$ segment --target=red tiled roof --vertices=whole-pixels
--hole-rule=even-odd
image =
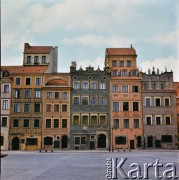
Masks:
[[[1,69],[4,69],[8,71],[8,72],[13,74],[14,73],[20,73],[24,74],[29,73],[43,73],[47,70],[48,66],[1,66]]]
[[[106,55],[137,55],[135,49],[133,48],[106,48]]]
[[[54,46],[31,46],[27,43],[25,43],[24,49],[24,53],[29,54],[49,54],[51,51],[53,47]]]
[[[45,84],[48,86],[68,86],[68,83],[66,81],[59,79],[53,79],[49,81]]]

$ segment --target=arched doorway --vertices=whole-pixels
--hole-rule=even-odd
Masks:
[[[14,137],[12,140],[12,150],[19,150],[19,142],[20,142],[18,137]]]
[[[62,148],[67,148],[68,142],[68,137],[65,135],[63,135],[62,138]]]
[[[106,148],[106,135],[102,134],[99,134],[98,137],[98,148]]]

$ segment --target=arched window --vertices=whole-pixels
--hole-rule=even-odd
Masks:
[[[0,136],[1,147],[2,146],[4,145],[4,136]]]

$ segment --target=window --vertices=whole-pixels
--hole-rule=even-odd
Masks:
[[[138,92],[138,86],[132,86],[132,90],[133,94],[134,92]]]
[[[30,96],[30,91],[31,90],[27,89],[25,91],[25,98],[30,98],[31,94]]]
[[[4,93],[8,93],[9,91],[9,85],[4,85]]]
[[[56,104],[54,106],[54,112],[59,112],[59,106],[60,105]]]
[[[62,92],[62,99],[67,99],[67,92]]]
[[[46,107],[46,112],[51,112],[51,104],[47,104]]]
[[[155,106],[161,106],[161,99],[159,98],[155,98]]]
[[[62,108],[62,112],[67,112],[67,105],[64,105],[63,103]]]
[[[139,119],[134,119],[134,128],[139,128]]]
[[[113,111],[115,112],[119,111],[119,102],[113,102]]]
[[[107,105],[107,101],[106,97],[100,97],[100,103],[99,101],[100,105]]]
[[[170,116],[166,116],[165,119],[166,125],[170,125],[171,123],[171,117]]]
[[[81,144],[86,144],[86,137],[81,137]]]
[[[41,85],[41,78],[36,78],[36,85]]]
[[[26,145],[37,145],[38,143],[37,138],[26,138]]]
[[[117,67],[117,62],[118,61],[114,60],[112,62],[112,67]]]
[[[118,145],[122,144],[126,144],[126,137],[122,136],[117,136],[119,137],[115,137],[115,144],[119,144]]]
[[[40,103],[35,103],[34,106],[34,112],[40,112]]]
[[[47,92],[47,99],[52,99],[52,92]]]
[[[74,115],[73,118],[73,125],[80,125],[80,120],[78,115]]]
[[[106,89],[106,84],[104,82],[100,82],[100,87],[98,88],[102,89]]]
[[[118,92],[118,85],[113,85],[112,88],[112,92]]]
[[[39,128],[40,126],[40,120],[38,119],[34,119],[34,128]]]
[[[46,64],[46,56],[42,56],[42,64]]]
[[[2,147],[4,144],[4,136],[0,136],[0,141]]]
[[[124,67],[124,61],[120,61],[119,64],[120,67]]]
[[[133,111],[139,111],[139,103],[137,102],[133,102]]]
[[[46,128],[51,128],[51,119],[46,119]]]
[[[161,85],[161,89],[165,89],[165,84],[163,82]]]
[[[152,89],[156,89],[156,83],[153,83],[152,85]]]
[[[119,127],[119,119],[113,119],[114,129],[118,129]]]
[[[52,145],[53,143],[53,138],[48,136],[44,138],[44,145]]]
[[[122,88],[122,92],[128,92],[128,86],[127,85],[123,85]]]
[[[75,142],[74,140],[75,144],[80,144],[80,137],[75,137]]]
[[[31,78],[26,78],[26,85],[30,85],[31,83]]]
[[[129,128],[129,119],[124,119],[124,128]]]
[[[19,127],[19,119],[14,119],[13,122],[13,127]]]
[[[34,63],[35,65],[38,64],[39,57],[37,56],[35,56],[34,59]]]
[[[31,56],[27,56],[27,64],[31,64]]]
[[[123,111],[129,111],[129,102],[123,102]]]
[[[73,88],[76,89],[80,89],[80,82],[78,82],[74,81],[74,83]]]
[[[16,85],[20,85],[20,81],[21,79],[20,78],[16,78],[16,82],[15,80],[16,84],[15,82]]]
[[[87,115],[83,115],[82,118],[82,120],[81,125],[86,126],[88,125],[88,116]]]
[[[148,84],[144,84],[144,90],[147,90],[148,88]]]
[[[19,103],[15,103],[14,106],[14,112],[20,112],[20,104]]]
[[[135,70],[133,70],[129,73],[131,73],[131,76],[137,76],[137,71]]]
[[[29,119],[24,119],[24,126],[25,128],[29,127]]]
[[[59,119],[54,119],[54,128],[59,128]]]
[[[126,70],[122,70],[121,72],[121,76],[127,76],[127,71]]]
[[[78,97],[73,97],[73,105],[80,105],[80,98]]]
[[[2,109],[9,109],[9,105],[8,100],[3,100],[3,104]]]
[[[93,89],[97,89],[97,82],[91,82],[91,87],[89,88]]]
[[[151,105],[151,98],[145,98],[145,103],[146,107],[150,107]]]
[[[112,76],[118,76],[118,71],[114,70],[116,71],[112,71]]]
[[[127,67],[131,67],[131,61],[127,61]]]
[[[97,97],[93,96],[91,98],[91,105],[95,106],[96,104],[97,106]]]
[[[173,139],[172,141],[172,135],[162,135],[162,142],[165,143],[172,143]]]
[[[2,117],[2,121],[1,125],[2,127],[6,127],[7,125],[7,117]]]
[[[152,125],[152,117],[150,116],[146,116],[146,124],[148,125]]]
[[[97,124],[97,116],[93,115],[91,117],[91,124],[92,126],[96,126]]]
[[[41,90],[35,90],[35,98],[41,98]]]
[[[88,97],[82,97],[82,105],[88,105]]]
[[[89,87],[88,82],[82,82],[82,89],[86,89],[84,90],[89,89]]]
[[[59,92],[55,92],[55,99],[59,99]]]
[[[166,106],[170,106],[170,98],[165,98],[164,101],[164,105]]]
[[[24,112],[30,112],[30,104],[24,104]]]
[[[100,115],[100,120],[99,118],[100,122],[100,125],[106,125],[106,116],[104,115]]]
[[[14,92],[14,96],[15,98],[19,98],[20,96],[20,90],[15,90]]]
[[[156,125],[161,125],[161,116],[156,116]]]
[[[67,119],[62,119],[62,128],[67,128]]]

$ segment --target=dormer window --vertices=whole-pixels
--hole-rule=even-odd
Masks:
[[[40,57],[36,56],[34,58],[34,64],[38,64],[39,58]]]
[[[46,56],[42,56],[42,64],[46,64]]]
[[[27,64],[31,64],[31,56],[27,56]]]

